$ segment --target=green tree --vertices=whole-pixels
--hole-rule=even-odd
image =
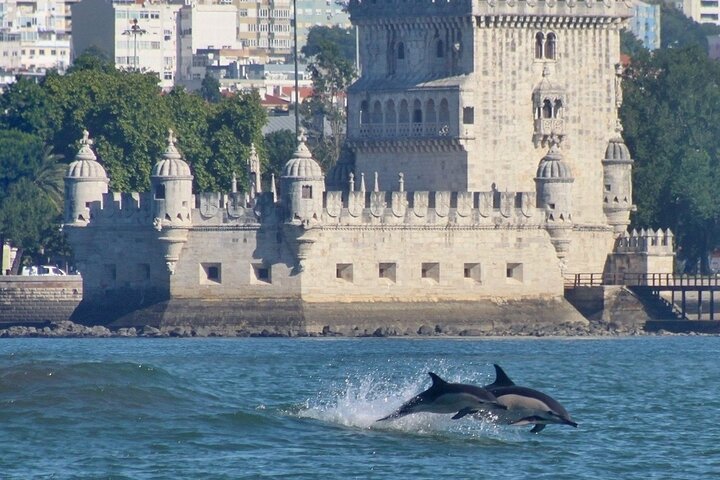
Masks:
[[[221,100],[220,88],[220,84],[219,80],[207,73],[206,74],[202,81],[200,90],[199,92],[201,97],[207,101],[213,103],[217,103]]]
[[[326,27],[328,26],[312,26],[308,33],[306,43],[301,49],[301,53],[307,58],[317,55],[325,50],[328,43],[337,46],[339,55],[354,65],[356,62],[356,29],[352,28],[345,28],[338,26]]]
[[[61,114],[57,108],[44,85],[20,76],[16,82],[10,85],[0,97],[0,129],[21,131],[39,136],[44,142],[52,142],[54,133],[59,127]]]
[[[229,191],[233,173],[236,174],[244,187],[248,189],[245,162],[250,153],[250,145],[254,143],[262,161],[265,157],[263,144],[262,129],[267,119],[267,115],[261,104],[260,96],[256,90],[246,93],[241,93],[226,97],[221,100],[209,121],[210,143],[213,155],[206,163],[195,165],[195,170],[199,176],[207,179],[207,190],[218,191]]]
[[[353,64],[342,56],[337,45],[329,42],[320,42],[320,49],[308,66],[313,82],[313,94],[301,104],[301,113],[304,118],[303,125],[309,129],[314,157],[322,164],[326,171],[334,165],[338,160],[345,136],[345,128],[347,115],[344,100],[347,88],[357,75]],[[329,127],[330,133],[326,134],[325,127],[326,122]]]
[[[710,60],[700,46],[682,48],[661,49],[643,60],[635,59],[628,70],[624,85],[624,102],[621,111],[625,139],[636,161],[633,181],[634,195],[639,211],[632,216],[633,226],[638,228],[653,226],[670,227],[675,233],[680,255],[692,266],[699,263],[703,271],[707,272],[707,253],[714,245],[713,238],[717,238],[720,215],[720,190],[713,187],[720,178],[720,86],[717,81],[720,76],[720,65]]]
[[[268,162],[265,174],[266,179],[270,177],[273,173],[278,180],[286,162],[292,158],[297,146],[297,139],[291,130],[284,129],[268,133],[264,138],[264,145],[268,158]]]
[[[15,130],[1,130],[0,135],[0,242],[10,239],[20,250],[20,256],[24,251],[36,254],[43,249],[43,244],[47,243],[47,236],[58,230],[60,214],[62,210],[64,164],[60,163],[60,157],[52,153],[51,147],[45,146],[39,137]]]
[[[707,36],[720,33],[720,27],[709,24],[700,24],[688,17],[681,11],[674,7],[663,3],[661,6],[661,48],[681,48],[695,46],[699,46],[707,54],[708,48]]]
[[[71,66],[67,69],[67,74],[71,74],[77,71],[84,70],[96,70],[111,73],[116,69],[109,54],[104,50],[96,46],[91,46],[83,51],[82,54],[75,58]]]

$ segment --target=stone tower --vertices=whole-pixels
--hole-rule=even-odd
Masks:
[[[182,158],[176,147],[173,131],[169,130],[167,147],[162,157],[154,166],[151,174],[153,223],[158,232],[158,238],[169,274],[173,274],[183,246],[187,241],[189,229],[192,225],[191,211],[193,207],[192,182],[193,178],[188,165]]]
[[[109,181],[104,168],[100,164],[91,148],[92,142],[89,138],[88,130],[84,130],[80,148],[74,160],[68,167],[65,179],[65,218],[64,223],[69,225],[76,224],[83,225],[88,223],[92,214],[93,203],[97,203],[97,210],[102,208],[103,195],[107,193]]]
[[[564,259],[569,248],[570,240],[570,232],[572,228],[572,184],[574,180],[569,166],[564,162],[558,146],[553,144],[547,154],[541,161],[538,167],[536,178],[537,206],[545,210],[546,227],[549,233],[559,259]]]
[[[323,195],[325,191],[325,182],[322,170],[318,163],[313,159],[310,151],[304,142],[304,138],[301,137],[297,148],[292,158],[285,164],[281,178],[283,198],[283,202],[287,209],[288,221],[306,224],[319,220],[323,211]]]

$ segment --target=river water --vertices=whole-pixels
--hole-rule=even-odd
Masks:
[[[632,337],[616,339],[113,339],[9,339],[0,341],[0,479],[226,479],[259,478],[314,479],[428,479],[451,478],[550,479],[720,479],[720,337]],[[541,434],[531,434],[528,427],[497,426],[467,417],[453,421],[449,415],[419,414],[388,423],[374,422],[431,384],[427,372],[432,370],[449,380],[482,385],[493,381],[493,363],[499,363],[516,383],[544,391],[563,403],[580,427],[549,425]]]

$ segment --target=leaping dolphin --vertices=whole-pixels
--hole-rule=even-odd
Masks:
[[[398,418],[410,414],[424,412],[444,414],[454,413],[462,411],[482,412],[500,410],[505,410],[507,407],[499,403],[495,396],[483,388],[472,385],[447,382],[432,372],[428,372],[433,382],[431,387],[409,400],[391,414],[378,420],[383,421]]]
[[[514,425],[521,425],[534,424],[531,433],[539,433],[549,424],[560,424],[578,427],[577,423],[573,421],[565,408],[557,401],[548,395],[533,389],[516,385],[507,375],[499,365],[494,364],[496,379],[493,383],[483,387],[493,394],[501,405],[505,406],[506,410],[498,412],[493,412],[497,417],[499,423]],[[461,418],[466,414],[477,413],[470,410],[459,411],[453,418]]]

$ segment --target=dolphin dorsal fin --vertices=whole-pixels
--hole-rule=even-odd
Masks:
[[[432,372],[428,372],[433,382],[431,388],[440,386],[445,384],[448,383],[436,374]]]
[[[515,385],[515,383],[511,380],[500,366],[494,363],[495,373],[496,371],[496,377],[495,381],[492,385],[492,387],[506,387]]]

